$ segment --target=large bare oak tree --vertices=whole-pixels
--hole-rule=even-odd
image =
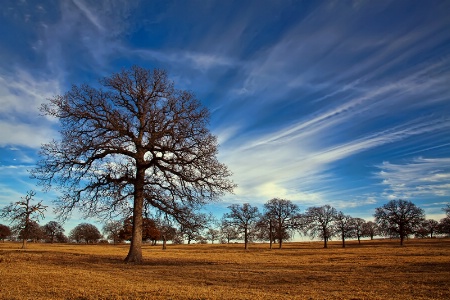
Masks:
[[[64,194],[57,200],[60,216],[67,216],[75,208],[79,208],[87,215],[105,215],[120,211],[133,216],[132,240],[126,262],[138,263],[142,262],[142,218],[144,206],[152,207],[182,222],[188,222],[184,219],[198,207],[221,196],[225,192],[231,192],[234,186],[230,178],[230,171],[216,157],[218,151],[217,140],[208,130],[209,112],[200,103],[191,92],[175,89],[164,70],[149,70],[136,66],[100,80],[102,88],[97,88],[87,85],[75,86],[62,96],[56,96],[42,106],[42,111],[47,115],[58,118],[61,125],[60,138],[42,146],[41,153],[42,158],[33,174],[45,187],[58,186]]]

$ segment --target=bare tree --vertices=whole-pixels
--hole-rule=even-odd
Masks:
[[[46,189],[56,184],[64,194],[57,200],[60,216],[68,216],[76,207],[89,216],[101,216],[110,217],[112,213],[123,213],[123,217],[129,215],[129,207],[132,206],[133,226],[131,244],[125,262],[136,263],[142,262],[142,222],[144,205],[148,205],[173,217],[178,221],[186,219],[182,212],[190,211],[218,198],[226,192],[231,192],[235,186],[229,178],[231,174],[225,165],[219,162],[216,157],[218,152],[217,141],[207,128],[209,114],[192,93],[174,88],[165,71],[144,69],[136,66],[100,80],[104,90],[85,85],[75,86],[62,96],[56,96],[42,106],[42,113],[60,119],[62,138],[43,145],[40,154],[42,158],[33,174]]]
[[[305,225],[304,232],[308,234],[312,237],[319,237],[323,239],[324,243],[324,248],[327,248],[327,244],[328,240],[332,237],[333,233],[333,223],[337,214],[337,210],[329,205],[325,205],[320,207],[312,207],[308,208],[303,216]]]
[[[438,233],[439,226],[439,222],[433,219],[429,219],[424,221],[421,223],[421,228],[425,234],[426,238],[427,237],[433,238],[433,236],[437,231]]]
[[[279,245],[279,249],[283,248],[282,247],[283,240],[290,238],[292,230],[296,228],[296,217],[299,212],[299,207],[291,201],[284,199],[275,198],[268,201],[264,206],[264,214],[274,230],[275,236],[273,238],[278,240]]]
[[[397,235],[400,237],[400,245],[403,245],[404,239],[406,237],[410,234],[414,233],[423,221],[425,216],[423,209],[418,207],[410,201],[400,199],[398,200],[392,200],[383,206],[376,209],[374,216],[375,216],[375,220],[380,227],[384,229],[387,233]]]
[[[185,236],[188,244],[191,244],[191,241],[195,240],[200,237],[203,230],[207,228],[209,223],[211,222],[211,216],[203,213],[198,213],[188,212],[184,214],[188,217],[184,221],[180,223],[180,230],[181,234]]]
[[[379,230],[378,226],[375,222],[371,221],[369,221],[364,224],[363,225],[363,236],[368,237],[372,240],[375,238],[373,237],[379,234]]]
[[[12,233],[10,228],[8,226],[1,224],[0,225],[0,241],[1,239],[4,243],[4,240],[10,236],[11,236]]]
[[[37,221],[41,218],[44,218],[44,212],[47,207],[42,204],[42,200],[37,203],[33,205],[31,202],[36,194],[34,191],[28,191],[26,196],[21,198],[21,201],[14,202],[5,207],[1,210],[0,217],[10,219],[11,223],[15,227],[21,232],[22,244],[22,248],[25,249],[27,244],[28,236],[29,232],[31,228],[32,221]]]
[[[257,206],[252,206],[248,203],[244,203],[243,205],[235,204],[227,207],[230,209],[230,212],[224,215],[224,219],[229,225],[234,227],[237,231],[243,235],[244,242],[244,246],[247,251],[248,245],[251,230],[252,230],[260,216],[259,210]]]
[[[334,219],[334,223],[335,229],[337,234],[340,235],[342,242],[342,247],[345,248],[345,239],[349,237],[352,237],[354,233],[354,224],[353,219],[350,215],[346,215],[342,212],[340,211],[335,215]]]
[[[53,243],[57,235],[63,233],[64,231],[64,227],[63,229],[62,225],[55,221],[50,221],[42,227],[43,231],[50,241],[50,243],[54,244]]]
[[[446,215],[449,219],[450,217],[450,204],[447,204],[447,206],[441,209],[446,213]]]
[[[86,223],[82,223],[78,225],[73,229],[72,229],[69,235],[69,238],[76,241],[78,243],[82,242],[83,240],[86,244],[91,243],[97,243],[100,238],[101,240],[102,236],[100,232],[95,225]]]
[[[364,235],[364,227],[366,223],[366,222],[364,219],[360,218],[352,218],[353,228],[353,236],[357,238],[360,245],[361,241],[361,237],[365,236]]]
[[[448,217],[444,218],[442,218],[439,223],[438,232],[447,236],[450,236],[450,218]]]
[[[213,228],[209,228],[206,233],[206,238],[211,241],[212,244],[214,244],[214,240],[215,241],[219,238],[220,232],[219,230]]]
[[[103,226],[103,232],[106,236],[108,239],[113,240],[113,244],[117,244],[117,243],[121,242],[120,233],[123,228],[122,222],[116,220],[112,220],[107,223]]]
[[[235,226],[234,226],[228,222],[226,218],[222,218],[220,226],[220,230],[221,238],[222,239],[228,243],[230,243],[231,240],[234,240],[239,238],[239,233]]]

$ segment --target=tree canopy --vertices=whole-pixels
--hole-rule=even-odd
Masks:
[[[404,238],[410,234],[415,233],[425,219],[424,211],[420,208],[410,201],[400,199],[398,200],[392,200],[381,207],[376,208],[374,216],[376,221],[380,228],[391,234],[400,236],[400,244],[403,245]]]
[[[101,89],[86,85],[74,86],[67,93],[51,98],[41,109],[44,114],[60,119],[60,138],[43,145],[40,153],[41,159],[32,174],[46,189],[55,186],[61,190],[62,196],[56,200],[61,216],[68,216],[76,207],[89,216],[111,216],[114,212],[126,217],[133,215],[133,235],[126,261],[137,263],[142,262],[142,218],[144,206],[148,206],[182,222],[201,205],[217,199],[226,192],[231,192],[235,186],[229,178],[231,173],[226,166],[217,160],[218,147],[216,138],[207,128],[210,113],[200,103],[191,92],[176,89],[164,70],[150,70],[135,66],[100,80]]]

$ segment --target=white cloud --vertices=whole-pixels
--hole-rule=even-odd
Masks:
[[[57,133],[52,127],[55,121],[54,119],[42,117],[39,108],[41,104],[51,97],[59,93],[60,87],[58,80],[41,78],[37,79],[30,74],[22,70],[17,70],[16,74],[8,75],[0,75],[0,146],[4,147],[8,146],[12,147],[19,146],[38,148],[42,143],[50,141]]]
[[[386,161],[377,166],[380,170],[376,175],[381,181],[384,186],[386,186],[384,194],[390,199],[403,198],[408,198],[420,196],[424,197],[437,197],[450,196],[450,158],[428,158],[418,157],[409,162],[401,164],[394,164]]]

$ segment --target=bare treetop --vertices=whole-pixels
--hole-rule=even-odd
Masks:
[[[55,97],[42,107],[43,113],[59,118],[61,125],[61,140],[43,145],[41,152],[42,159],[33,173],[47,189],[54,185],[60,188],[64,194],[58,201],[61,216],[67,216],[75,208],[79,208],[87,215],[108,215],[114,212],[130,214],[129,207],[133,207],[133,214],[137,232],[142,232],[142,210],[144,205],[148,205],[181,221],[184,217],[183,213],[220,197],[225,192],[232,192],[234,185],[229,179],[231,174],[227,167],[217,160],[217,139],[208,131],[209,114],[191,92],[175,89],[164,70],[149,70],[138,67],[133,67],[99,81],[105,89],[97,89],[87,85],[75,86],[64,95]],[[136,257],[127,261],[138,262],[142,259],[138,253]],[[132,244],[142,239],[133,237]]]

